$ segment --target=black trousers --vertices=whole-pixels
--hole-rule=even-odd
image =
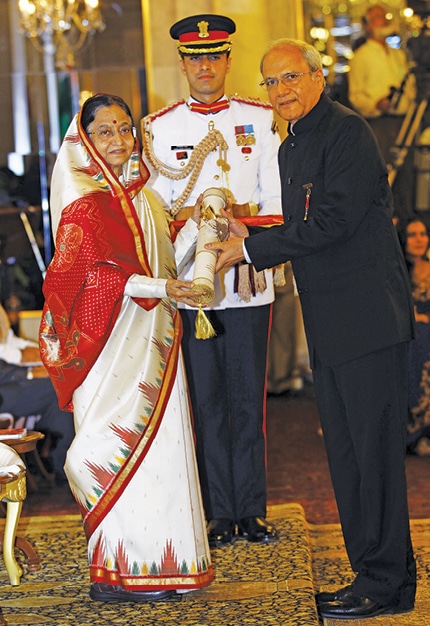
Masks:
[[[416,572],[410,536],[404,456],[407,414],[407,344],[403,343],[370,354],[355,360],[330,367],[322,365],[318,359],[313,373],[317,400],[331,474],[346,547],[352,569],[357,575],[355,584],[358,592],[378,602],[410,607],[414,600]]]
[[[249,516],[266,516],[266,498],[265,385],[266,377],[268,333],[271,305],[208,311],[208,315],[217,334],[214,338],[203,340],[195,338],[195,311],[181,309],[184,331],[182,344],[191,399],[196,439],[196,451],[205,510],[207,519],[222,518],[236,520]]]
[[[13,413],[16,417],[41,414],[41,419],[37,424],[36,429],[57,434],[59,437],[55,446],[50,455],[54,465],[54,469],[59,477],[65,477],[63,469],[68,449],[74,437],[74,427],[73,414],[60,410],[53,386],[49,378],[35,378],[31,380],[25,380],[15,383],[6,383],[5,387],[15,386],[19,388],[19,393],[5,394],[5,399],[1,407],[1,411]],[[8,398],[13,397],[13,401]]]

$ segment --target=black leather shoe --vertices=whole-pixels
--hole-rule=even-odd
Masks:
[[[270,543],[278,540],[277,532],[274,526],[269,524],[263,517],[247,517],[239,520],[238,523],[238,537],[242,537],[250,542],[259,543]]]
[[[234,521],[226,519],[213,519],[209,521],[208,528],[208,541],[210,547],[220,547],[224,545],[229,544],[232,542],[235,526]]]
[[[332,602],[320,603],[318,606],[318,611],[321,617],[328,619],[351,619],[368,618],[384,614],[398,614],[406,611],[390,605],[386,606],[376,602],[367,597],[352,593],[349,593],[339,600]]]
[[[152,602],[175,599],[180,600],[181,596],[177,594],[175,590],[145,591],[137,591],[127,590],[121,587],[100,583],[92,583],[90,590],[90,597],[92,600],[104,602],[136,602],[140,603],[147,602]]]
[[[353,593],[352,585],[345,586],[347,587],[339,589],[334,592],[327,592],[325,591],[317,593],[315,597],[317,604],[331,602],[339,601],[345,597],[349,594]]]

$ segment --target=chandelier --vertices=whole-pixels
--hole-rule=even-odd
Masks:
[[[99,0],[19,0],[18,4],[20,13],[22,30],[40,52],[46,52],[48,47],[53,47],[55,54],[56,66],[62,68],[73,65],[73,51],[81,48],[88,35],[92,35],[97,31],[103,31],[105,27],[99,5]]]

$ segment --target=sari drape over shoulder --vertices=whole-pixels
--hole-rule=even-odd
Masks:
[[[136,147],[119,181],[85,134],[78,116],[72,122],[59,153],[52,177],[51,206],[53,227],[56,234],[56,249],[44,283],[45,302],[40,331],[41,355],[57,393],[60,405],[74,410],[76,436],[68,452],[65,468],[70,486],[82,513],[88,545],[91,580],[138,590],[199,588],[209,584],[213,577],[196,465],[187,389],[180,346],[181,324],[174,300],[153,297],[150,287],[138,298],[123,295],[127,281],[135,274],[152,279],[176,277],[175,257],[166,217],[161,205],[143,188],[147,175]]]

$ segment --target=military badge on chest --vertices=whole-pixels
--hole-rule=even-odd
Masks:
[[[251,154],[256,141],[253,124],[248,124],[244,125],[236,126],[235,127],[236,144],[241,148],[241,152],[245,155],[245,159],[248,159],[250,154]]]
[[[194,147],[195,146],[188,145],[186,146],[171,146],[171,150],[175,153],[176,159],[178,161],[180,161],[179,165],[184,166],[188,160],[192,151]]]

